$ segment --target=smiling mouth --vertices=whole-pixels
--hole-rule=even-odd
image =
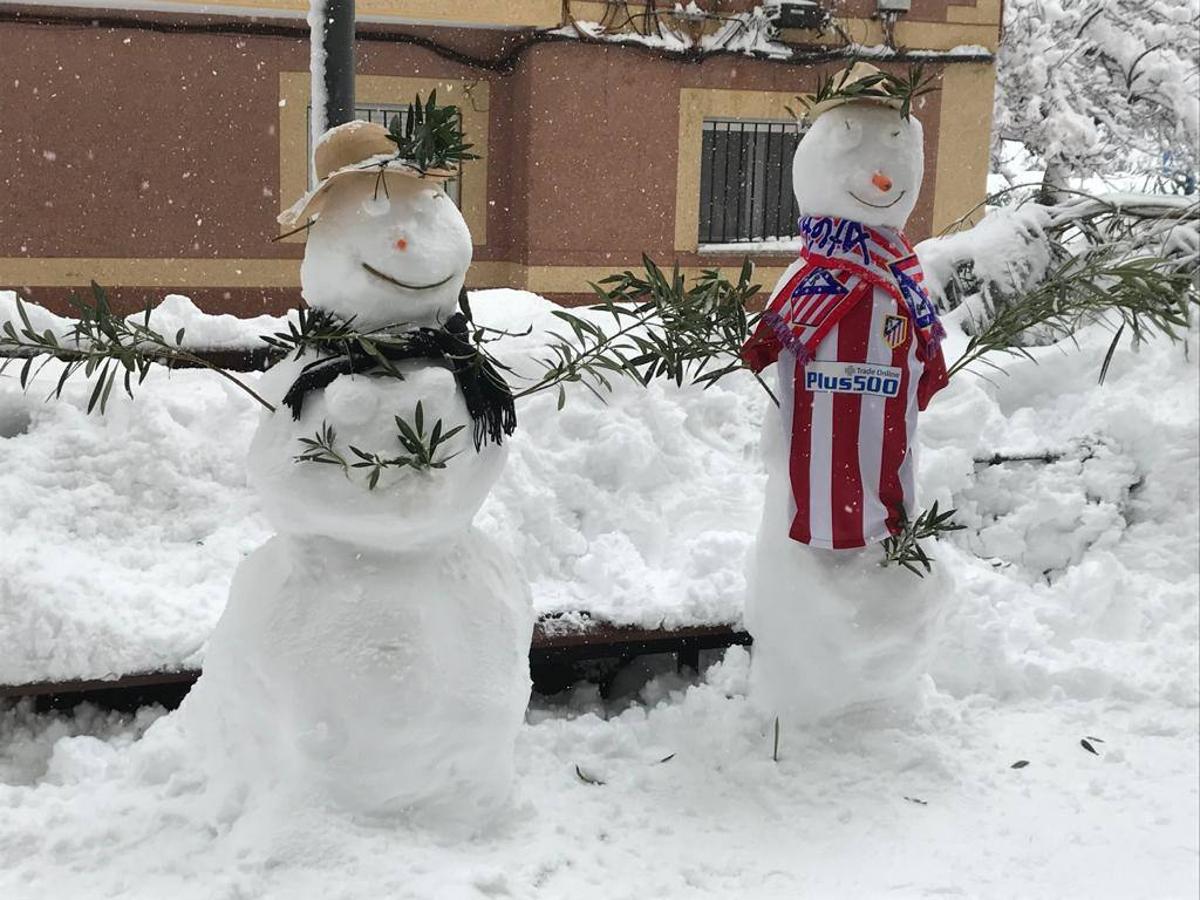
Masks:
[[[859,197],[851,191],[846,191],[857,201],[872,208],[883,209],[890,208],[900,201],[905,195],[906,191],[902,190],[895,199],[889,203],[883,204],[876,204],[866,201]]]
[[[433,283],[422,285],[416,285],[407,283],[394,278],[364,262],[360,263],[364,269],[374,276],[402,289],[413,291],[421,291],[433,289],[442,286],[451,280],[454,276],[452,273],[439,281]]]

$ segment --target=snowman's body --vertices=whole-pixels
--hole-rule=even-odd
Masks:
[[[763,515],[748,567],[745,625],[754,638],[751,671],[751,695],[758,705],[788,725],[802,724],[858,705],[904,706],[914,694],[921,674],[926,671],[944,605],[950,587],[940,566],[922,580],[896,567],[882,568],[879,545],[859,549],[829,550],[798,543],[788,534],[794,522],[790,469],[790,422],[770,408],[763,425],[763,455],[768,477]],[[786,398],[794,363],[783,357],[778,365],[777,395]]]
[[[755,640],[750,682],[755,701],[784,722],[796,724],[860,704],[893,704],[914,692],[926,664],[948,586],[940,570],[922,580],[896,568],[883,568],[878,542],[892,533],[900,514],[915,515],[916,412],[935,388],[919,350],[916,320],[892,292],[863,282],[856,293],[852,276],[803,258],[787,270],[773,293],[773,304],[809,343],[790,343],[763,329],[747,346],[747,358],[755,368],[775,362],[780,406],[768,408],[762,446],[768,475],[767,495],[758,540],[749,565],[745,621]],[[822,114],[798,147],[792,174],[812,258],[833,258],[846,248],[854,256],[865,225],[902,259],[907,247],[899,233],[915,204],[924,167],[920,124],[885,106],[851,103]],[[889,252],[870,242],[875,272],[891,278]],[[822,335],[816,328],[840,301],[839,291],[847,295],[847,306]]]
[[[451,371],[421,360],[397,364],[404,380],[368,374],[342,375],[304,397],[299,419],[283,406],[263,416],[251,447],[248,473],[278,534],[245,560],[234,577],[229,603],[208,646],[203,675],[181,711],[216,775],[238,794],[259,788],[305,795],[352,813],[410,816],[426,824],[481,823],[505,804],[511,788],[514,745],[529,695],[528,651],[533,622],[529,592],[516,564],[470,524],[504,464],[504,448],[492,443],[475,448],[469,412]],[[400,322],[416,327],[437,328],[454,312],[471,254],[471,239],[459,212],[436,183],[405,176],[388,177],[386,202],[369,176],[355,176],[334,185],[309,236],[302,279],[309,306],[350,318],[361,331]],[[332,465],[296,462],[304,439],[331,425],[344,453],[350,445],[394,456],[400,452],[393,416],[411,419],[420,401],[427,433],[439,419],[445,429],[466,425],[437,451],[445,469],[386,468],[372,490],[364,475]],[[283,362],[265,376],[262,390],[277,405],[312,357]],[[409,290],[370,273],[363,264],[414,288]]]

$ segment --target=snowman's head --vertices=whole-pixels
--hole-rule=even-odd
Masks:
[[[330,185],[316,221],[310,228],[301,273],[303,296],[310,306],[354,318],[359,329],[394,324],[435,325],[454,313],[472,255],[472,239],[461,213],[437,181],[388,172],[383,175],[362,173]]]
[[[903,228],[914,207],[921,187],[924,167],[922,126],[914,117],[903,118],[897,109],[879,103],[855,102],[837,106],[819,115],[799,144],[793,160],[793,186],[801,215],[836,216],[875,226]]]

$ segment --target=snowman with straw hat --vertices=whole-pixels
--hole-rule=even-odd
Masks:
[[[238,566],[227,606],[209,644],[202,677],[180,711],[225,797],[240,805],[259,793],[367,816],[410,819],[424,826],[461,832],[481,827],[505,808],[512,784],[514,743],[530,693],[528,654],[533,622],[530,594],[518,565],[471,523],[501,471],[515,420],[511,393],[500,374],[474,344],[463,285],[472,254],[471,234],[443,185],[469,157],[452,108],[436,106],[433,97],[392,127],[353,121],[326,132],[315,149],[316,186],[279,218],[286,226],[310,221],[300,281],[308,308],[276,344],[293,352],[264,376],[261,390],[276,401],[276,411],[263,413],[249,453],[248,475],[277,534]]]

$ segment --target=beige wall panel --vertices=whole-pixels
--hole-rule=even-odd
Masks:
[[[0,258],[0,289],[15,287],[84,287],[94,280],[105,286],[114,285],[184,289],[191,287],[293,287],[299,285],[299,259],[190,259],[34,258]]]
[[[561,23],[561,0],[356,0],[356,13],[360,18],[379,17],[394,17],[427,22],[453,22],[505,26],[554,27]],[[296,2],[296,0],[275,0],[275,2]],[[303,5],[307,6],[307,0],[298,0]]]
[[[685,88],[680,90],[680,105],[675,227],[675,250],[680,253],[696,253],[699,246],[699,208],[701,165],[701,135],[704,118],[725,118],[792,120],[787,107],[796,108],[799,89],[790,91],[761,91]],[[926,234],[931,226],[936,200],[943,190],[941,127],[943,109],[952,111],[953,130],[958,130],[958,110],[939,92],[918,100],[918,114],[925,126],[926,142],[925,158],[926,162],[925,182],[921,197],[909,222],[909,233],[917,239]],[[985,173],[988,136],[986,129],[982,135],[962,135],[953,147],[972,146],[972,138],[977,138],[984,150]],[[946,73],[965,66],[959,65],[943,67]],[[990,63],[968,68],[991,70]],[[812,85],[815,79],[810,75],[804,84]],[[969,132],[977,126],[969,124],[963,129]],[[963,90],[976,89],[973,82]],[[768,255],[760,251],[755,256]]]
[[[938,134],[938,167],[933,219],[933,234],[940,234],[965,218],[965,224],[973,224],[983,216],[982,203],[986,195],[995,81],[995,70],[991,64],[959,64],[946,67],[941,83],[941,101],[943,109],[953,110],[953,119]]]
[[[191,288],[295,288],[299,286],[299,260],[227,259],[223,260],[168,259],[54,258],[0,258],[0,290],[18,287],[43,288],[82,288],[94,279],[101,284],[151,288],[162,287],[185,291]],[[531,266],[499,261],[480,261],[472,264],[466,282],[472,288],[505,287],[529,290],[544,294],[591,294],[590,284],[627,267]],[[755,280],[769,286],[783,273],[783,267],[766,266],[755,269]],[[717,266],[682,266],[681,271],[690,278],[698,277],[703,268],[722,268],[728,277],[737,278],[738,266]]]
[[[685,88],[680,90],[679,132],[675,224],[675,247],[676,251],[693,252],[698,249],[702,130],[704,119],[714,117],[793,120],[786,107],[796,105],[796,92],[775,92]]]
[[[1002,0],[976,0],[973,6],[959,5],[955,4],[947,8],[947,22],[999,25],[1002,18]]]
[[[541,294],[592,294],[591,283],[597,282],[617,271],[632,267],[588,267],[538,266],[525,269],[524,283],[516,286]],[[715,265],[706,267],[690,266],[679,269],[689,280],[698,277],[704,269],[719,268],[729,279],[736,280],[739,273],[739,266],[720,266]],[[785,267],[764,266],[755,268],[754,280],[769,288],[782,274]]]
[[[907,24],[939,25],[945,23],[997,24],[1000,20],[1001,0],[968,0],[964,2],[948,2],[916,4],[911,12],[899,20]],[[842,14],[838,20],[843,23],[858,23],[870,21],[875,7],[874,0],[850,4],[843,1],[838,8]],[[576,19],[590,21],[598,21],[605,15],[606,5],[602,0],[571,0],[570,9]],[[728,3],[719,6],[718,11],[722,13],[745,12],[760,4],[763,0],[749,0],[731,7]],[[631,15],[636,16],[644,12],[645,4],[629,2],[628,8]],[[659,3],[660,10],[669,5]]]
[[[979,45],[993,51],[997,48],[1001,0],[980,0],[973,6],[952,5],[945,8],[946,21],[930,21],[901,17],[896,26],[896,40],[899,45],[911,49],[946,50],[965,45]],[[882,45],[884,38],[879,21],[869,16],[850,15],[837,18],[838,23],[858,43],[866,45]],[[584,21],[597,21],[603,18],[607,4],[593,0],[572,0],[570,8],[575,18]],[[783,41],[790,43],[809,43],[821,39],[813,31],[798,29],[782,29]],[[629,3],[630,13],[636,17],[645,7],[641,4]]]
[[[918,22],[901,18],[895,27],[896,44],[907,49],[932,50],[948,50],[962,46],[980,46],[993,53],[998,47],[999,33],[998,26],[993,24]],[[884,36],[878,19],[849,18],[837,20],[855,43],[868,46],[876,46],[884,43]],[[812,41],[812,33],[793,29],[783,29],[784,41],[793,42]]]

